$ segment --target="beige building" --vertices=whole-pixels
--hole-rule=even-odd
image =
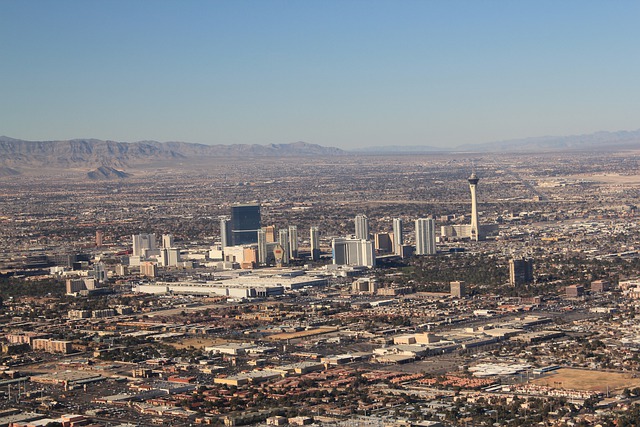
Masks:
[[[451,282],[450,283],[450,295],[455,298],[462,298],[466,296],[467,294],[466,283],[463,281],[453,281]]]
[[[413,288],[410,286],[406,286],[402,287],[395,287],[381,288],[377,290],[377,294],[381,296],[393,296],[400,295],[409,294],[413,292]]]
[[[71,341],[64,341],[48,339],[42,339],[38,338],[33,340],[32,344],[32,349],[37,351],[38,350],[47,352],[52,353],[58,353],[67,354],[71,353],[72,349],[72,345]]]
[[[258,262],[258,251],[256,247],[244,247],[243,252],[243,259],[240,266],[244,269],[254,269]]]
[[[273,416],[275,417],[270,417],[266,419],[266,423],[267,425],[271,425],[280,426],[288,424],[288,420],[286,417],[280,416]]]
[[[157,275],[157,264],[153,262],[142,262],[140,266],[140,275],[146,277],[156,277]]]
[[[378,283],[377,279],[369,278],[359,278],[352,283],[352,293],[368,293],[375,294],[378,289]]]
[[[575,298],[580,297],[584,295],[584,287],[581,285],[570,285],[565,288],[566,290],[566,296],[570,298]]]
[[[594,293],[600,293],[608,291],[610,288],[610,282],[607,280],[597,280],[591,282],[591,292]]]
[[[25,333],[13,334],[6,334],[6,338],[9,343],[16,344],[27,344],[32,345],[33,340],[38,338],[42,339],[43,338],[47,338],[49,334],[34,332],[23,332]]]
[[[272,243],[276,242],[276,228],[274,225],[270,225],[265,227],[266,238],[266,242],[268,243]]]
[[[72,320],[76,320],[90,318],[92,313],[88,310],[71,310],[69,311],[68,312],[68,318]]]

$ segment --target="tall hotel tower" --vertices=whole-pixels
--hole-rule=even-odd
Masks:
[[[288,227],[289,235],[289,252],[290,258],[298,258],[298,241],[297,226],[291,225]]]
[[[310,229],[310,235],[311,257],[312,261],[316,261],[320,259],[320,251],[319,236],[319,232],[318,227],[312,226]]]
[[[355,235],[356,239],[369,240],[369,221],[366,215],[357,215],[355,218]]]
[[[265,265],[267,262],[267,234],[264,229],[260,229],[257,231],[258,243],[258,263],[261,265]]]
[[[393,221],[393,250],[394,254],[398,255],[402,255],[402,247],[404,243],[403,236],[403,222],[401,218],[394,218]]]
[[[145,256],[145,250],[156,250],[155,235],[153,234],[140,234],[138,235],[133,235],[132,237],[133,245],[132,256]]]
[[[170,248],[174,248],[174,240],[173,235],[169,234],[163,234],[162,237],[162,248],[168,249]]]
[[[332,253],[333,265],[366,266],[370,268],[375,267],[376,263],[375,251],[373,244],[370,240],[345,238],[334,238],[332,241]]]
[[[435,221],[431,219],[420,218],[415,221],[416,245],[416,255],[431,255],[436,254],[435,229]]]
[[[282,262],[286,265],[289,261],[291,256],[290,251],[290,238],[288,229],[280,229],[278,235],[279,233],[279,244],[283,250],[283,255]]]
[[[232,206],[231,211],[231,229],[232,245],[241,245],[257,243],[258,239],[257,232],[261,227],[260,221],[261,223],[260,205],[254,204],[249,205],[240,205]]]
[[[220,217],[220,233],[221,245],[223,249],[228,246],[232,246],[231,223],[230,217]]]
[[[469,184],[471,193],[472,210],[471,214],[470,237],[471,241],[478,241],[480,236],[479,235],[479,220],[477,206],[477,202],[476,189],[479,179],[474,171],[468,179]]]

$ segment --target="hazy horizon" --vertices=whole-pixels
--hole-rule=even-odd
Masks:
[[[459,1],[251,1],[94,1],[63,0],[54,2],[27,0],[0,3],[0,34],[4,43],[0,134],[27,140],[64,140],[84,137],[129,142],[144,140],[177,141],[207,144],[268,144],[300,141],[348,150],[389,145],[451,147],[533,137],[577,135],[639,129],[636,113],[640,108],[640,64],[635,43],[640,37],[637,21],[640,2],[553,1],[491,2]]]
[[[335,146],[319,144],[307,141],[288,141],[265,143],[236,143],[236,144],[259,145],[282,145],[299,143],[303,143],[320,145],[327,148],[339,148],[346,151],[365,151],[378,149],[397,148],[409,148],[413,147],[418,148],[423,147],[427,148],[444,149],[442,150],[461,148],[465,150],[474,146],[480,146],[488,144],[497,144],[514,141],[541,140],[548,138],[551,139],[559,139],[586,136],[591,136],[604,133],[613,135],[617,133],[633,133],[640,132],[640,129],[636,130],[617,130],[613,131],[607,130],[594,132],[590,134],[560,135],[548,135],[530,136],[505,140],[485,141],[468,144],[459,144],[439,147],[426,144],[401,144],[373,145],[345,148]],[[81,137],[63,138],[27,139],[8,135],[0,135],[0,138],[4,137],[19,140],[30,142],[64,141],[83,140],[111,141],[119,143],[132,143],[147,142],[201,144],[206,145],[234,145],[234,144],[218,143],[201,143],[183,140],[156,140],[147,138],[145,139],[128,141],[111,138],[103,138],[88,136]]]

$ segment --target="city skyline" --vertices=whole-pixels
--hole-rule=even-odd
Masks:
[[[5,63],[0,134],[31,140],[70,139],[88,137],[124,141],[156,140],[217,144],[265,144],[301,141],[346,149],[391,145],[423,145],[447,148],[462,145],[548,135],[571,135],[639,128],[635,116],[640,90],[634,79],[640,70],[634,44],[640,34],[634,19],[640,7],[636,2],[453,2],[245,2],[91,2],[65,1],[53,2],[4,2],[0,8],[0,37],[9,42],[2,55]]]

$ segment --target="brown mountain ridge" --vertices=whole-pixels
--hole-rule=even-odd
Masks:
[[[127,177],[118,173],[131,167],[155,162],[180,161],[192,158],[203,159],[222,159],[238,157],[287,157],[310,156],[332,156],[345,154],[344,150],[302,142],[262,145],[257,144],[211,145],[177,142],[140,141],[131,143],[94,139],[79,139],[52,141],[28,141],[2,136],[0,140],[0,168],[5,176],[18,174],[21,169],[46,168],[71,169],[93,169],[92,179],[107,179],[111,177],[122,178]]]

